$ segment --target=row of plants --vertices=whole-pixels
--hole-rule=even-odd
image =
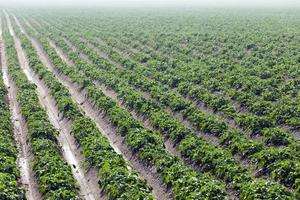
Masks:
[[[269,148],[263,145],[263,143],[250,140],[237,131],[228,128],[225,123],[211,116],[211,115],[199,112],[196,107],[180,98],[179,96],[165,89],[160,89],[164,87],[149,81],[145,78],[141,78],[141,76],[138,72],[135,76],[129,73],[115,72],[121,70],[117,70],[112,72],[118,77],[125,77],[128,81],[129,85],[133,85],[141,89],[145,92],[148,92],[158,100],[157,102],[172,109],[174,111],[180,111],[189,121],[201,130],[207,133],[213,134],[221,139],[221,143],[227,147],[229,147],[233,154],[238,153],[244,157],[248,157],[255,163],[263,167],[267,173],[271,174],[274,179],[278,180],[287,186],[292,186],[296,189],[298,187],[297,180],[300,174],[298,169],[299,163],[298,159],[299,151],[299,142],[283,129],[277,128],[265,128],[262,132],[262,138],[266,144],[280,146],[285,145],[289,147],[277,149],[278,148]],[[285,168],[287,161],[292,167],[288,169]],[[121,56],[113,58],[120,58],[119,60],[114,59],[115,61],[120,62]],[[285,174],[279,173],[279,171],[285,171]],[[254,128],[259,125],[254,124]],[[80,44],[78,40],[76,44]],[[106,68],[111,69],[112,66]],[[261,155],[269,155],[267,157]],[[286,156],[282,156],[283,153]],[[273,156],[277,158],[275,160]]]
[[[257,166],[261,166],[265,172],[271,174],[274,179],[279,181],[287,186],[297,188],[297,177],[299,176],[299,172],[297,169],[298,164],[297,157],[299,150],[296,142],[290,144],[289,148],[278,149],[265,147],[262,143],[249,140],[241,135],[243,134],[236,131],[220,126],[216,123],[212,124],[209,117],[204,117],[203,114],[195,112],[195,108],[191,105],[183,113],[191,122],[199,126],[198,122],[203,122],[202,129],[203,131],[220,136],[222,145],[229,147],[233,154],[238,153],[245,157],[250,158]],[[147,86],[147,79],[140,79],[141,76],[134,77],[133,75],[127,72],[121,72],[117,69],[111,72],[113,74],[117,77],[129,77],[129,84],[132,85]],[[265,129],[264,132],[267,142],[272,142],[276,143],[280,139],[284,141],[280,136],[286,134],[280,129],[273,128],[275,129]],[[94,62],[99,64],[106,69],[113,69],[114,67],[110,65],[104,60],[96,56],[95,51],[93,54],[89,54]],[[164,96],[169,92],[164,91],[159,93],[160,98],[168,99],[172,99],[172,96]],[[287,170],[285,166],[287,162],[291,164],[291,168]],[[153,91],[158,93],[160,87],[154,87]],[[80,50],[86,51],[83,43]],[[285,170],[285,174],[277,172]],[[82,44],[77,39],[76,44]],[[110,85],[115,86],[115,82]],[[183,105],[179,103],[176,105]],[[99,79],[103,81],[103,78]],[[285,176],[288,175],[288,178]]]
[[[228,67],[224,68],[224,62],[220,61],[213,61],[214,68],[210,67],[207,63],[194,63],[186,65],[182,63],[182,61],[175,57],[170,62],[165,60],[169,57],[159,54],[156,56],[146,50],[147,55],[140,52],[132,54],[134,58],[142,62],[145,57],[151,57],[152,59],[146,62],[147,66],[156,68],[158,70],[168,74],[170,78],[164,80],[174,87],[183,87],[183,94],[187,95],[191,94],[188,89],[193,89],[199,93],[193,99],[199,100],[212,109],[216,111],[220,111],[229,117],[234,117],[241,110],[247,110],[249,116],[255,117],[259,120],[259,117],[265,117],[271,122],[279,125],[286,124],[297,129],[299,126],[299,112],[297,111],[297,105],[299,101],[297,97],[297,91],[299,88],[297,82],[297,75],[286,81],[287,72],[293,73],[295,70],[295,63],[288,68],[281,65],[272,68],[271,71],[267,67],[259,68],[254,71],[239,69],[242,67],[230,67],[230,76],[228,76]],[[138,47],[134,42],[138,39],[129,37],[124,40],[131,46]],[[110,37],[110,41],[116,44],[115,40]],[[241,76],[242,73],[248,76]],[[261,71],[266,71],[263,75]],[[277,73],[281,76],[276,77]],[[177,66],[171,68],[168,66]],[[238,104],[240,108],[234,105]],[[286,70],[283,73],[282,69]],[[215,72],[210,71],[215,70]]]
[[[152,188],[139,175],[125,159],[113,149],[109,142],[98,129],[95,122],[83,114],[84,113],[72,99],[68,89],[59,82],[53,73],[48,70],[41,62],[38,55],[31,42],[25,34],[21,33],[15,23],[14,25],[16,32],[22,43],[22,45],[28,56],[29,61],[29,65],[49,89],[57,104],[59,112],[72,123],[71,128],[71,133],[82,149],[82,154],[89,166],[95,167],[100,170],[98,171],[100,177],[99,184],[100,186],[110,199],[154,199],[152,192]],[[55,58],[52,60],[54,65],[58,65],[62,64],[60,58]],[[80,79],[80,77],[72,77],[83,85],[87,84],[84,79]],[[49,56],[50,58],[56,53],[52,51]]]
[[[6,88],[3,79],[3,75],[1,71],[0,73],[1,78],[0,81],[0,140],[0,195],[0,199],[18,199],[20,200],[25,199],[25,193],[18,181],[20,177],[20,172],[17,166],[17,160],[18,150],[15,143],[14,138],[13,129],[7,95],[9,94]]]
[[[10,112],[7,100],[7,91],[3,82],[3,80],[1,77],[0,86],[0,114],[1,112],[0,120],[1,118],[0,129],[1,134],[0,137],[0,162],[1,160],[0,169],[0,199],[25,199],[25,193],[18,182],[20,176],[20,172],[17,166],[17,157],[18,151],[16,146],[14,142],[13,133],[13,125],[12,127]],[[0,74],[2,78],[2,73],[0,73]]]
[[[129,77],[130,84],[135,86],[139,88],[144,91],[149,92],[153,98],[157,99],[158,101],[166,106],[168,106],[174,111],[179,111],[185,114],[185,109],[193,107],[191,110],[197,110],[196,106],[192,106],[192,104],[184,99],[174,92],[170,91],[162,85],[154,81],[149,80],[140,76],[136,76],[139,78],[133,77]],[[262,127],[269,123],[262,118],[258,119],[247,115],[242,115],[239,117],[244,119],[243,120],[239,119],[239,124],[246,124],[243,126],[251,126],[251,129],[260,134],[267,145],[281,146],[294,145],[297,143],[296,139],[292,137],[291,133],[288,132],[284,129],[276,128],[278,127],[262,128]],[[122,57],[112,50],[111,51],[108,47],[100,49],[103,50],[115,61],[123,64]],[[204,120],[192,120],[193,124]],[[219,122],[224,128],[227,125],[223,122]],[[206,119],[209,119],[211,115],[202,117]],[[92,38],[88,41],[92,42]],[[188,118],[191,116],[184,116]],[[196,124],[196,126],[202,126],[197,124]],[[216,119],[216,125],[217,123],[217,117]],[[214,133],[218,135],[220,133]]]
[[[236,62],[228,62],[224,57],[220,58],[219,52],[214,49],[211,52],[203,54],[196,59],[191,59],[192,55],[191,53],[184,56],[178,55],[180,51],[186,48],[178,48],[181,42],[176,41],[176,36],[172,35],[164,34],[155,40],[155,42],[166,42],[169,44],[163,48],[154,47],[148,48],[149,41],[145,35],[146,32],[137,35],[128,33],[122,34],[116,31],[111,31],[105,34],[103,30],[102,34],[110,35],[117,38],[134,47],[151,54],[140,56],[138,57],[143,59],[151,57],[160,59],[160,63],[155,66],[162,70],[168,67],[173,76],[180,71],[180,75],[183,75],[183,79],[188,77],[184,75],[184,69],[190,68],[195,73],[189,74],[188,79],[195,83],[203,85],[211,92],[219,92],[221,89],[222,95],[238,100],[253,112],[259,115],[266,114],[270,115],[275,120],[280,123],[285,123],[297,126],[295,120],[299,119],[299,113],[289,113],[295,106],[294,104],[298,101],[296,97],[299,89],[297,82],[297,75],[295,72],[298,58],[291,54],[293,48],[296,48],[295,43],[289,47],[291,41],[284,38],[273,38],[279,43],[280,49],[271,43],[282,57],[274,59],[280,61],[274,65],[265,67],[262,63],[255,62],[258,67],[254,66],[249,60],[254,61],[255,57],[260,56],[259,61],[264,61],[267,59],[261,54],[251,52],[255,50],[263,50],[264,55],[270,53],[263,47],[258,48],[258,44],[247,45],[245,53],[251,51],[247,57],[248,61],[236,66]],[[210,37],[208,43],[212,43],[212,41],[217,41],[218,45],[226,46],[228,42],[232,42],[235,34],[223,41],[216,36]],[[209,74],[202,69],[207,69],[207,64],[214,65],[218,65],[213,68],[209,67],[210,72],[214,69],[213,73]],[[192,48],[199,49],[207,40],[200,44],[190,44]],[[277,108],[274,104],[275,100],[280,100],[281,109]],[[193,61],[189,66],[184,63],[187,58]],[[289,97],[292,104],[286,105],[283,103]],[[240,55],[240,52],[236,54],[230,54],[230,60],[237,55]],[[197,34],[197,37],[203,37],[205,33]],[[232,48],[230,48],[226,53],[231,52]],[[208,79],[213,76],[216,79]],[[278,119],[282,116],[285,119]],[[229,67],[230,72],[226,71]],[[201,49],[202,52],[207,49]],[[272,108],[277,109],[274,112]],[[169,66],[173,66],[171,70]],[[168,53],[168,56],[163,54]],[[236,43],[229,45],[236,45]],[[229,72],[231,76],[228,77]]]
[[[228,99],[223,96],[214,94],[209,90],[204,87],[200,87],[188,82],[189,79],[187,75],[187,80],[182,80],[182,78],[178,78],[172,74],[166,73],[163,75],[153,71],[154,67],[162,65],[158,62],[145,66],[149,69],[152,69],[153,73],[147,73],[147,74],[152,74],[155,79],[163,84],[165,84],[172,88],[176,88],[177,91],[184,97],[188,97],[193,100],[199,103],[204,103],[204,105],[210,108],[213,112],[219,111],[223,115],[229,118],[233,118],[236,124],[243,128],[243,129],[251,132],[255,136],[259,135],[263,136],[264,129],[267,129],[271,127],[275,127],[280,124],[273,120],[279,119],[279,115],[277,116],[272,115],[272,116],[259,115],[244,111],[240,113],[239,112],[233,102],[229,101]],[[115,48],[119,48],[124,49],[124,46],[116,44],[116,40],[112,42],[111,38],[107,40],[109,46],[114,46]],[[256,103],[255,106],[257,110],[260,109],[269,108],[269,104],[260,103]],[[284,143],[292,138],[292,134],[286,131],[286,137],[282,139]],[[279,103],[278,109],[271,107],[275,113],[279,110],[283,110],[282,103]],[[133,64],[123,59],[123,63],[132,68]],[[137,61],[136,57],[137,58],[136,54],[129,53],[130,57]],[[105,50],[107,48],[105,45],[101,45],[100,48]],[[94,38],[90,39],[98,46],[99,46]],[[124,52],[128,53],[128,49]],[[283,145],[279,143],[275,145]],[[109,55],[113,55],[111,52]],[[190,70],[189,73],[193,73]]]
[[[257,117],[253,115],[244,113],[239,115],[235,119],[238,124],[245,129],[250,130],[254,133],[261,136],[267,145],[281,146],[285,146],[296,142],[296,139],[289,132],[284,129],[280,129],[272,125],[269,120],[263,117]],[[164,83],[160,83],[159,81],[153,81],[148,79],[150,73],[145,73],[144,79],[137,82],[135,80],[131,82],[136,86],[145,91],[149,91],[152,97],[156,99],[161,103],[167,106],[171,107],[172,110],[177,111],[184,113],[187,108],[193,107],[193,110],[200,110],[189,101],[184,98],[180,95],[166,87],[164,87]],[[109,57],[115,61],[120,63],[127,68],[133,68],[126,65],[131,62],[106,45],[99,45],[99,43],[95,42],[96,40],[90,37],[89,42],[91,42],[109,55]],[[218,118],[214,117],[210,114],[206,114],[202,112],[204,116],[203,118],[209,119],[210,118],[215,118],[214,121],[218,122]],[[188,91],[194,95],[198,94],[194,90]],[[223,127],[228,126],[223,122],[219,122]],[[223,107],[219,103],[215,105],[218,107]],[[137,69],[138,74],[143,68]],[[193,123],[198,122],[202,120],[194,120]],[[188,87],[182,87],[186,90]],[[213,102],[211,99],[207,101]],[[272,134],[264,134],[267,132]]]
[[[282,94],[283,98],[278,101],[279,107],[272,103],[256,96],[256,94],[251,94],[244,91],[236,91],[231,88],[237,88],[237,84],[241,84],[248,81],[239,80],[236,84],[237,76],[240,76],[240,71],[238,71],[239,74],[232,77],[233,80],[227,80],[228,78],[224,77],[224,70],[220,71],[221,78],[218,77],[218,74],[197,74],[197,78],[190,77],[199,71],[199,65],[201,68],[201,72],[204,69],[212,70],[204,64],[195,63],[186,67],[182,67],[182,61],[172,57],[163,55],[162,54],[148,48],[137,48],[140,46],[136,44],[137,38],[126,38],[125,41],[134,47],[147,53],[144,53],[139,51],[129,53],[135,59],[146,64],[147,66],[162,72],[168,75],[168,78],[162,79],[175,88],[175,86],[191,89],[198,92],[195,99],[205,103],[207,106],[216,111],[220,111],[229,117],[234,117],[239,110],[235,105],[237,103],[228,99],[241,100],[239,106],[246,108],[251,112],[254,113],[253,117],[266,116],[268,120],[278,124],[286,123],[297,128],[297,112],[292,112],[295,110],[298,100],[287,95]],[[294,79],[290,81],[286,82],[285,81],[283,86],[278,86],[280,88],[286,90],[290,88],[294,89],[293,96],[296,96],[297,84]],[[256,86],[263,87],[267,91],[265,84],[251,76],[251,82],[243,88],[246,88]],[[104,37],[113,46],[119,46],[120,36],[117,40],[113,37],[108,37],[102,32],[100,32],[102,38]],[[273,89],[278,85],[278,81],[268,81],[267,86]],[[272,93],[269,92],[264,95],[280,94],[280,92],[273,91]],[[184,89],[185,95],[189,94],[189,90]],[[229,89],[222,89],[225,85],[229,85]],[[214,79],[207,80],[203,80],[210,77],[214,77]],[[145,62],[145,59],[151,57],[151,60]],[[289,104],[285,103],[289,97]],[[251,84],[254,80],[257,84]],[[178,77],[178,72],[182,76]],[[249,74],[255,74],[253,71]],[[231,95],[229,99],[227,94]],[[291,85],[296,85],[294,88]],[[125,47],[126,50],[130,49]],[[212,80],[215,82],[210,82]]]
[[[60,60],[60,63],[56,63],[55,65],[58,71],[66,75],[77,84],[80,88],[84,88],[83,92],[95,105],[99,109],[107,114],[111,121],[117,128],[120,135],[124,137],[124,142],[137,154],[139,159],[146,165],[155,167],[156,171],[161,175],[163,182],[170,186],[174,194],[175,199],[184,199],[188,198],[193,199],[205,198],[214,199],[226,199],[227,196],[224,190],[224,185],[217,181],[207,174],[203,174],[192,170],[185,166],[178,158],[167,152],[164,146],[163,138],[158,132],[152,131],[143,127],[141,122],[132,117],[128,111],[121,108],[110,98],[106,96],[102,91],[89,81],[89,84],[84,85],[81,80],[88,79],[71,66],[66,65],[58,56],[55,51],[43,37],[39,37],[39,40],[52,61]],[[80,66],[85,66],[88,64],[81,61],[76,54],[72,57],[77,60],[77,64],[81,63]]]
[[[266,119],[261,117],[259,118],[251,115],[243,114],[237,118],[238,123],[244,127],[248,127],[250,129],[254,132],[259,134],[264,137],[266,144],[278,146],[287,145],[295,142],[295,140],[290,133],[283,129],[281,131],[277,128],[265,128],[271,126],[270,122]],[[146,87],[152,87],[155,92],[152,96],[156,97],[160,101],[168,106],[170,104],[175,111],[183,111],[180,109],[185,109],[192,104],[185,100],[173,91],[169,91],[168,88],[163,87],[160,83],[153,81],[152,82],[146,79],[135,84],[140,87],[144,90],[150,90]],[[90,37],[90,41],[92,42],[103,51],[107,53],[111,58],[121,63],[126,67],[130,69],[137,65],[139,64],[134,63],[128,59],[121,56],[113,50],[105,45],[100,45],[96,41],[98,40]],[[160,93],[156,91],[156,87],[161,87]],[[144,71],[147,77],[150,76],[151,73]],[[138,69],[138,73],[139,72],[144,70],[142,69]],[[192,92],[198,94],[193,89]],[[159,77],[156,73],[154,76]],[[219,107],[222,107],[222,105],[218,104]],[[264,134],[267,132],[272,134]],[[209,100],[210,103],[214,101]],[[160,95],[164,93],[166,95]]]
[[[236,122],[243,127],[263,137],[264,140],[267,145],[284,146],[289,145],[293,145],[296,141],[289,132],[284,129],[274,128],[271,122],[267,118],[263,117],[258,117],[254,115],[246,113],[243,113],[236,117]],[[149,90],[153,96],[161,102],[168,106],[172,106],[171,108],[176,111],[180,111],[184,112],[183,110],[189,107],[192,104],[186,101],[175,92],[169,90],[158,83],[154,81],[150,81],[144,78],[143,80],[138,82],[132,81],[137,86],[141,88],[142,90]],[[124,66],[130,69],[136,68],[139,64],[133,62],[125,57],[125,58],[109,47],[105,45],[100,45],[95,38],[92,37],[88,39],[91,42],[109,55],[110,58],[119,62]],[[138,69],[138,73],[142,71],[146,77],[153,76],[157,78],[160,75],[155,72],[151,73],[140,68]],[[183,84],[182,87],[187,92],[193,93],[193,98],[197,98],[197,94],[199,94],[199,91],[195,91],[195,89],[191,89],[189,92],[189,87]],[[216,107],[222,107],[222,103],[220,103],[225,101],[223,100],[216,104],[215,103]],[[119,48],[121,47],[117,45],[115,40],[114,43],[107,43],[112,46],[116,46]],[[169,76],[168,78],[164,79],[159,78],[158,80],[170,80]],[[207,102],[216,102],[211,99],[207,99]],[[157,92],[157,87],[164,88],[158,91]],[[198,122],[196,119],[193,123]],[[150,87],[154,89],[148,89],[150,85]],[[227,110],[229,108],[223,108]],[[206,115],[205,118],[209,118]],[[223,128],[225,125],[223,122]],[[87,38],[86,34],[82,34],[86,36]],[[155,67],[153,66],[151,69]]]
[[[138,36],[130,34],[124,34],[133,37],[128,39],[126,36],[121,36],[117,32],[113,37],[111,32],[107,33],[104,31],[97,32],[95,42],[100,34],[101,37],[108,41],[111,46],[116,46],[120,49],[120,38],[124,40],[139,51],[132,52],[131,49],[121,44],[121,48],[129,50],[129,54],[135,59],[143,63],[149,68],[155,71],[156,70],[165,75],[165,79],[156,73],[153,77],[157,78],[172,87],[178,87],[183,95],[191,97],[195,100],[200,101],[210,108],[216,111],[221,111],[225,116],[236,119],[236,123],[248,130],[252,131],[256,134],[262,132],[261,129],[273,124],[287,124],[297,129],[299,120],[299,113],[297,110],[297,98],[292,98],[290,96],[294,97],[297,93],[297,80],[285,81],[283,86],[277,87],[285,89],[294,88],[293,95],[279,95],[284,97],[275,104],[271,102],[263,100],[256,95],[246,91],[234,90],[239,85],[245,83],[249,83],[243,88],[247,89],[254,86],[264,88],[265,96],[274,94],[282,94],[272,90],[278,85],[278,81],[267,81],[263,80],[264,82],[258,80],[254,76],[259,72],[247,72],[252,76],[247,76],[245,82],[240,78],[242,71],[230,68],[231,71],[237,71],[238,74],[231,77],[225,77],[226,73],[226,69],[220,70],[222,66],[218,67],[216,66],[212,69],[204,63],[195,63],[185,66],[182,60],[165,55],[144,45],[140,48],[136,41],[141,40],[143,34]],[[249,108],[250,112],[239,114],[240,109],[235,106],[236,102],[231,101],[230,99],[241,100],[240,106],[243,108],[244,113],[245,109]],[[280,65],[273,70],[277,73],[283,66]],[[205,74],[206,70],[210,71],[217,69],[215,73]],[[221,90],[225,85],[229,85],[229,88]],[[259,124],[259,121],[269,122],[266,124]],[[295,67],[291,66],[289,70],[294,71]],[[261,126],[255,130],[254,125]],[[257,84],[252,84],[254,80]],[[232,96],[229,99],[228,94]],[[117,41],[114,37],[118,37]],[[295,85],[296,87],[292,87],[291,85]],[[236,79],[239,79],[238,84]],[[230,78],[234,80],[227,80]],[[131,63],[125,63],[129,65]]]
[[[224,146],[229,147],[233,154],[237,153],[241,154],[244,158],[248,157],[257,166],[259,166],[266,170],[266,172],[271,174],[274,179],[279,181],[287,186],[296,188],[298,187],[297,180],[299,174],[297,161],[298,147],[295,143],[286,148],[279,149],[275,148],[267,148],[262,143],[249,140],[240,133],[234,130],[228,128],[217,121],[213,121],[214,118],[206,117],[205,114],[198,112],[192,105],[182,111],[184,116],[201,130],[207,133],[213,134],[216,136],[220,137],[220,141]],[[125,84],[124,88],[130,88],[127,92],[127,102],[129,106],[134,105],[133,101],[137,101],[135,105],[137,110],[146,111],[142,113],[151,118],[151,114],[147,113],[147,102],[141,93],[134,98],[132,94],[135,89],[130,87],[131,84],[143,85],[143,80],[132,79],[132,80],[129,84]],[[120,81],[120,77],[124,77],[124,74],[128,75],[128,72],[119,73],[117,71],[112,71],[113,77],[108,78],[108,85],[115,90],[122,90],[124,93],[124,89],[117,89],[118,84]],[[286,166],[287,161],[292,164],[290,169],[285,169],[285,174],[277,173],[281,166]],[[107,65],[105,69],[111,69],[114,67]],[[102,77],[97,79],[104,82],[105,78]],[[160,95],[163,96],[168,92],[161,92]],[[156,106],[152,108],[150,106],[149,110],[155,110]],[[167,119],[169,118],[163,115],[162,119]],[[101,74],[108,73],[107,71],[103,72],[100,72]],[[155,87],[157,93],[160,89]],[[102,68],[105,62],[101,62]],[[286,174],[289,177],[287,180]],[[166,96],[170,99],[172,97]],[[281,157],[283,153],[285,156]],[[181,105],[179,102],[177,105]],[[168,117],[172,119],[172,116]],[[264,156],[268,154],[268,157]],[[160,110],[163,111],[162,107]],[[227,163],[223,161],[222,163]]]
[[[170,115],[163,113],[162,109],[157,106],[152,106],[146,99],[142,98],[141,94],[132,92],[133,90],[127,85],[124,86],[124,83],[120,83],[120,75],[117,73],[113,78],[110,73],[104,70],[99,68],[100,65],[106,69],[111,69],[113,66],[105,66],[103,61],[101,64],[91,66],[91,65],[86,62],[82,60],[78,60],[78,54],[74,53],[63,41],[58,41],[57,44],[69,54],[69,56],[77,66],[87,74],[87,76],[91,77],[95,80],[102,82],[106,85],[113,88],[124,100],[127,94],[127,105],[131,105],[131,107],[140,110],[138,111],[144,110],[143,114],[150,117],[151,122],[158,127],[160,131],[165,133],[180,144],[186,142],[186,146],[183,147],[187,152],[185,156],[193,156],[196,162],[201,162],[201,166],[202,165],[207,166],[207,170],[212,170],[219,171],[219,176],[225,179],[231,180],[236,174],[235,181],[239,181],[237,174],[241,174],[245,172],[239,167],[232,167],[237,165],[236,163],[228,164],[234,160],[228,159],[226,162],[226,159],[222,160],[221,155],[225,156],[222,150],[209,145],[200,139],[196,137],[194,133],[190,130],[181,125],[179,121],[173,119]],[[230,172],[228,172],[227,177],[220,171],[221,167],[221,163],[223,163],[222,167],[227,167],[231,166]],[[207,160],[208,159],[213,160],[212,158],[210,159],[209,156],[214,157],[218,155],[219,153],[220,160],[216,160],[212,163]],[[239,177],[243,181],[248,182],[248,174],[244,178]],[[201,144],[202,149],[196,146],[192,145],[195,141],[199,145]],[[206,151],[207,157],[202,157],[205,155],[204,153],[200,155],[200,153]],[[54,39],[58,40],[57,36],[53,36],[53,40]],[[203,146],[207,146],[207,149],[203,150]],[[191,147],[192,151],[188,151],[188,147]],[[215,152],[213,153],[208,155],[208,152]],[[213,168],[209,165],[214,165]],[[256,181],[259,182],[261,185],[261,181]],[[203,160],[201,161],[201,155]],[[227,164],[229,166],[223,166]],[[246,188],[244,191],[246,194]],[[226,155],[230,158],[228,154]],[[96,55],[94,52],[94,56]]]
[[[72,174],[71,167],[63,160],[58,143],[55,137],[59,134],[52,125],[49,120],[46,112],[40,105],[35,85],[29,82],[25,74],[21,70],[17,55],[17,52],[14,46],[14,41],[9,32],[6,21],[3,21],[3,35],[5,43],[6,56],[8,63],[9,73],[16,85],[17,89],[17,99],[20,105],[22,114],[26,123],[28,131],[28,140],[30,141],[33,158],[32,168],[39,184],[39,190],[43,196],[44,199],[54,200],[55,199],[79,199],[77,192],[77,186]]]

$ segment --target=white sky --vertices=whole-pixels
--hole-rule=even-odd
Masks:
[[[31,5],[42,6],[99,6],[183,6],[187,7],[194,6],[265,6],[277,6],[281,7],[288,6],[288,7],[299,6],[300,8],[300,0],[0,0],[0,6],[12,6],[10,5],[18,6],[22,6],[26,5],[31,6]]]

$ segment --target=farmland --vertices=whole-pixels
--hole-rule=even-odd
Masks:
[[[1,59],[0,101],[0,199],[44,199],[93,200],[124,199],[136,200],[205,199],[209,200],[238,199],[300,199],[300,35],[300,15],[297,9],[172,9],[77,9],[28,9],[15,9],[1,9],[0,55]]]

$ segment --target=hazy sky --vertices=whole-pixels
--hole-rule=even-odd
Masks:
[[[194,6],[268,6],[266,7],[273,6],[281,6],[279,7],[286,6],[290,7],[293,6],[300,6],[300,0],[0,0],[0,6],[5,6],[16,5],[21,6],[26,5],[31,6],[29,5],[48,6],[65,6],[70,5],[75,6],[79,6],[83,5],[88,6],[187,6],[185,7]]]

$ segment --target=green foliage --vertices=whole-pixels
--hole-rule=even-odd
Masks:
[[[11,120],[10,112],[7,99],[8,92],[5,86],[2,77],[3,75],[0,71],[0,133],[0,199],[11,200],[22,200],[26,199],[25,192],[21,187],[18,181],[20,177],[20,172],[17,166],[17,148],[15,143],[14,138],[13,128]],[[3,31],[4,35],[7,33],[6,24],[5,22],[1,23],[2,27],[0,27]],[[1,14],[0,18],[2,18]]]
[[[147,182],[139,177],[137,173],[132,168],[110,145],[106,138],[102,135],[93,121],[83,115],[81,110],[77,104],[73,101],[69,92],[56,78],[54,74],[45,67],[38,58],[38,55],[31,43],[25,35],[18,33],[18,34],[29,57],[30,66],[39,76],[50,90],[57,103],[58,109],[65,118],[72,120],[72,132],[77,142],[81,145],[82,153],[86,160],[90,165],[98,168],[100,177],[99,184],[108,195],[109,199],[154,199],[152,192],[152,188],[148,186]],[[59,154],[58,147],[53,142],[57,133],[51,128],[46,120],[44,112],[40,111],[37,103],[32,104],[38,100],[34,98],[26,103],[28,110],[27,113],[31,129],[28,129],[32,138],[39,138],[32,140],[33,152],[35,156],[33,169],[41,185],[40,190],[44,195],[46,199],[78,199],[74,188],[73,177],[70,177],[70,167],[65,165],[60,158],[54,155]],[[58,71],[68,74],[81,89],[89,86],[93,83],[88,79],[72,70],[64,63],[49,44],[47,40],[40,40],[43,45],[46,52],[55,65],[59,66]],[[40,120],[32,114],[33,108],[40,116]],[[89,87],[91,93],[86,95],[98,95],[93,93],[93,88]],[[102,101],[107,100],[102,97]],[[31,124],[29,119],[33,119]],[[36,104],[36,107],[31,106]],[[47,170],[44,170],[46,165]]]
[[[245,189],[241,194],[241,199],[266,199],[282,199],[289,200],[294,199],[289,195],[289,191],[287,190],[283,190],[275,184],[271,182],[264,182],[260,180],[254,182],[253,183],[244,185]]]
[[[21,190],[15,176],[16,175],[5,173],[0,172],[0,199],[11,200],[25,200],[25,192]]]
[[[154,165],[166,183],[170,185],[177,199],[203,199],[224,198],[222,191],[219,197],[213,187],[215,181],[208,181],[202,173],[193,174],[178,162],[178,158],[170,156],[163,148],[163,137],[169,138],[176,142],[182,155],[205,172],[209,172],[238,191],[240,199],[291,199],[295,197],[285,187],[295,190],[295,194],[299,193],[298,161],[299,157],[299,146],[289,130],[299,128],[299,78],[298,72],[299,56],[294,54],[299,50],[294,24],[295,13],[283,14],[280,19],[272,13],[268,12],[258,15],[235,11],[234,16],[225,12],[213,17],[208,12],[191,12],[188,16],[183,12],[172,14],[168,11],[158,18],[154,15],[150,18],[142,12],[127,18],[128,13],[118,13],[126,16],[117,18],[110,13],[103,11],[102,15],[98,14],[92,20],[89,13],[81,13],[91,21],[80,18],[63,20],[67,17],[63,14],[45,14],[52,25],[43,24],[40,28],[35,28],[45,36],[49,36],[67,55],[75,65],[69,67],[57,59],[42,35],[40,39],[59,72],[67,76],[82,89],[95,106],[109,117],[126,143],[137,154],[138,158],[148,165]],[[196,135],[196,131],[185,126],[181,121],[174,118],[173,114],[187,121],[200,132],[219,139],[220,146],[211,145]],[[114,101],[103,94],[93,83],[95,81],[114,91],[128,109],[121,109]],[[256,178],[239,163],[246,161],[252,161],[251,165],[261,169],[272,181]],[[133,110],[147,119],[159,132],[145,130],[140,122],[133,119],[128,110]],[[77,136],[81,139],[87,134],[95,134],[92,128],[88,127],[86,133],[79,132]],[[78,50],[74,52],[63,39],[67,39]],[[107,56],[100,56],[89,44],[91,44]],[[81,60],[81,54],[85,54],[92,63]],[[119,194],[114,186],[110,194]],[[202,189],[193,189],[199,183]],[[292,29],[283,29],[288,24]],[[234,155],[241,156],[240,162]],[[278,20],[269,20],[271,17]]]
[[[17,87],[17,99],[20,105],[22,114],[26,122],[28,133],[28,138],[31,146],[33,157],[33,172],[37,178],[39,185],[39,189],[45,199],[55,199],[60,196],[63,199],[69,199],[76,200],[80,198],[77,195],[77,187],[74,180],[70,166],[63,159],[56,140],[58,133],[51,124],[48,118],[46,111],[41,107],[36,91],[36,86],[30,82],[20,68],[18,62],[16,49],[14,47],[12,38],[9,33],[6,24],[3,35],[5,40],[5,44],[7,55],[9,72]],[[3,176],[3,180],[7,183],[8,187],[11,191],[6,190],[4,194],[7,198],[4,197],[0,199],[25,199],[24,193],[13,188],[13,186],[18,184],[10,176],[11,183],[8,183],[8,177]],[[29,51],[28,54],[30,62],[37,66],[39,61],[37,57]],[[23,47],[27,50],[28,41],[22,41]]]

